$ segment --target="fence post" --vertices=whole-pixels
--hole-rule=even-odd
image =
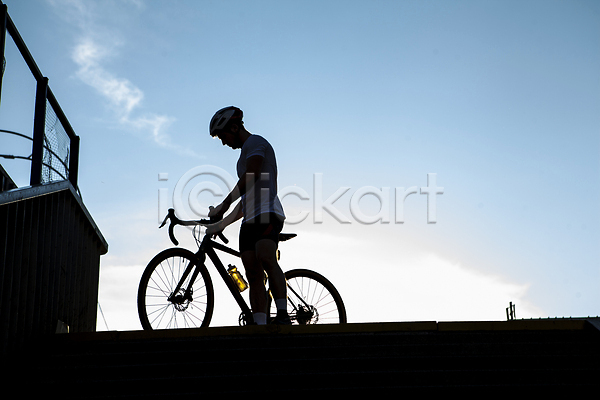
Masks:
[[[71,183],[75,189],[77,189],[78,171],[79,150],[80,144],[80,140],[79,136],[73,135],[70,139],[69,165],[68,178]]]
[[[7,6],[1,3],[0,8],[0,62],[1,66],[0,79],[0,104],[1,102],[2,84],[3,76],[5,65],[5,56],[4,58],[5,50],[5,44],[6,32],[7,24],[6,26],[7,18]]]
[[[31,186],[40,184],[42,180],[43,149],[45,132],[46,104],[48,82],[48,78],[44,77],[36,81],[37,82],[34,117],[33,135],[32,156],[30,183]]]

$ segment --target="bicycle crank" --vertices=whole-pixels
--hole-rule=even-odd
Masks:
[[[254,320],[252,315],[246,315],[243,311],[238,318],[239,327],[240,326],[252,325],[254,324]]]

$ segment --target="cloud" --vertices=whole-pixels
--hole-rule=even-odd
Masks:
[[[100,63],[106,56],[109,51],[96,43],[89,37],[83,39],[75,48],[72,55],[73,60],[80,67],[76,74],[80,80],[94,88],[108,100],[110,105],[119,115],[121,121],[126,122],[130,120],[131,113],[141,102],[144,96],[143,92],[132,84],[129,80],[116,78],[103,68]]]
[[[284,270],[303,268],[314,270],[329,279],[341,293],[346,306],[349,322],[464,321],[497,321],[506,319],[506,309],[512,301],[516,306],[517,318],[541,318],[548,315],[528,300],[529,283],[512,281],[479,268],[448,260],[444,256],[411,244],[400,245],[395,235],[381,235],[373,229],[368,230],[369,234],[358,238],[343,233],[351,229],[342,225],[330,227],[325,232],[320,226],[306,225],[285,231],[298,233],[298,237],[281,245],[282,256],[280,263]],[[145,264],[160,250],[171,246],[164,230],[158,230],[152,207],[137,210],[128,216],[133,221],[123,228],[122,221],[124,216],[113,212],[100,218],[104,221],[102,229],[112,246],[108,255],[102,257],[102,261],[99,299],[110,329],[124,330],[139,329],[135,299],[138,284]],[[239,310],[212,267],[208,267],[218,294],[213,326],[235,324]],[[191,236],[180,230],[177,234],[183,248],[194,249]],[[231,227],[225,233],[234,248],[237,228]],[[237,259],[222,258],[226,266],[230,262],[241,267]],[[104,322],[99,320],[99,329],[106,329]]]
[[[60,10],[62,15],[73,25],[77,27],[81,33],[71,55],[72,59],[77,65],[76,77],[81,81],[96,90],[107,102],[108,107],[114,112],[119,124],[129,129],[139,132],[159,146],[172,150],[184,155],[197,156],[193,151],[185,147],[173,144],[167,129],[176,119],[172,117],[155,113],[139,114],[144,98],[144,92],[127,78],[117,77],[104,66],[105,62],[116,55],[121,42],[116,36],[114,29],[110,30],[98,24],[99,13],[93,2],[85,2],[78,0],[49,0],[50,4]],[[128,2],[139,8],[143,8],[143,2],[139,1]],[[106,38],[100,42],[96,37]]]
[[[530,284],[509,282],[504,278],[448,261],[435,254],[429,253],[413,258],[410,263],[403,263],[396,268],[396,274],[399,280],[398,290],[407,301],[403,304],[410,305],[405,312],[406,318],[411,319],[419,318],[443,320],[501,320],[506,317],[505,310],[511,301],[517,305],[517,314],[519,318],[530,318],[542,316],[542,311],[525,300]]]
[[[299,234],[298,238],[282,244],[282,265],[284,269],[305,268],[312,269],[324,275],[332,281],[344,298],[350,322],[429,321],[461,321],[506,320],[506,309],[511,301],[515,305],[517,318],[539,318],[548,315],[528,299],[531,285],[527,282],[514,282],[508,278],[487,272],[485,266],[467,265],[452,261],[426,246],[391,233],[384,228],[357,226],[329,226],[326,231],[320,226],[304,225],[291,230]],[[353,228],[364,233],[362,237],[351,235]]]

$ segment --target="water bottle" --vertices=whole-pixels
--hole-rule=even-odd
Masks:
[[[237,269],[234,265],[229,264],[228,267],[228,272],[230,276],[238,288],[240,292],[242,292],[248,288],[248,284],[245,280],[242,275]]]

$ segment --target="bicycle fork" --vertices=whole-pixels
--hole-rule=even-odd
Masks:
[[[193,284],[200,272],[200,268],[204,265],[205,256],[202,252],[201,254],[196,254],[200,263],[194,268],[194,263],[191,263],[187,266],[176,287],[167,299],[169,302],[173,303],[177,310],[181,311],[185,309],[189,303],[193,301]],[[194,269],[194,273],[189,281],[188,286],[185,290],[182,289],[185,282],[192,271]]]

